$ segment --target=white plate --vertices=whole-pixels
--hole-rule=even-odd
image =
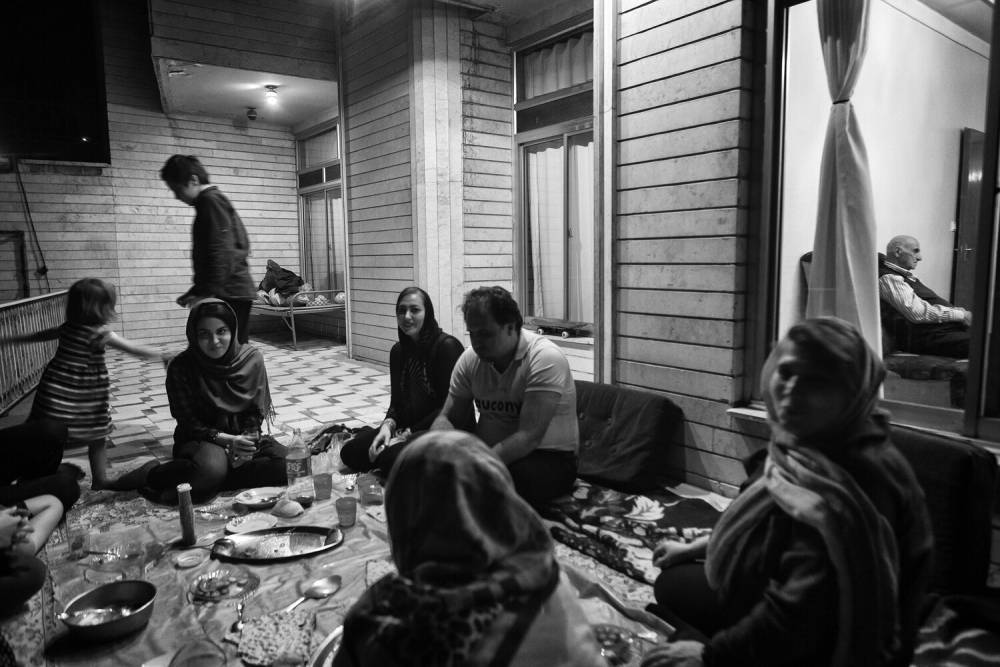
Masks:
[[[255,512],[247,515],[234,518],[226,524],[225,529],[227,533],[243,533],[256,530],[264,530],[274,527],[277,523],[277,518],[272,515],[259,512]]]
[[[252,510],[267,509],[274,506],[277,502],[284,494],[286,490],[284,487],[260,487],[262,488],[251,489],[241,492],[234,497],[235,502]]]
[[[209,553],[205,550],[193,550],[175,553],[172,559],[176,567],[183,569],[195,567],[206,560]]]

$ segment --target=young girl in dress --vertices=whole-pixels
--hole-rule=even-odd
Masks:
[[[73,284],[68,291],[66,322],[58,327],[30,336],[34,340],[59,340],[57,350],[47,366],[38,385],[29,421],[49,419],[65,423],[68,431],[67,446],[87,445],[92,477],[92,489],[117,488],[107,478],[106,440],[111,426],[109,407],[109,380],[104,351],[109,346],[136,356],[166,361],[169,356],[153,348],[130,341],[113,333],[108,325],[116,316],[116,291],[112,285],[96,278],[84,278]]]

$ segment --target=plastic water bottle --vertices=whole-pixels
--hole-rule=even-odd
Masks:
[[[304,507],[311,505],[314,499],[315,495],[311,474],[311,452],[305,444],[298,429],[295,429],[286,458],[286,469],[288,485],[287,496],[291,499],[297,501]]]

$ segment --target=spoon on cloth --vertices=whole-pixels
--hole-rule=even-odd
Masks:
[[[341,586],[341,577],[338,575],[332,575],[315,580],[303,592],[302,596],[282,610],[284,612],[290,612],[307,599],[320,599],[328,597],[338,591]]]

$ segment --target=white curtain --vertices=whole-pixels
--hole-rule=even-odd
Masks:
[[[528,99],[593,80],[593,32],[587,32],[524,55],[520,74],[523,78],[523,99]]]
[[[324,192],[318,192],[304,196],[305,208],[302,245],[302,277],[316,289],[330,289],[331,276],[327,249],[329,242],[329,227],[326,214],[326,197]]]
[[[594,277],[593,139],[591,133],[569,137],[565,147],[560,139],[530,146],[525,151],[526,182],[528,304],[525,310],[528,315],[574,321],[592,322],[594,302]]]
[[[594,166],[593,138],[591,134],[572,136],[569,141],[567,206],[568,244],[567,260],[568,264],[568,299],[566,319],[573,321],[593,322],[594,304],[594,198],[593,192]]]
[[[333,283],[329,289],[345,289],[345,271],[347,246],[346,239],[346,227],[344,223],[342,203],[340,191],[327,191],[327,199],[328,217],[332,231],[332,243],[328,250],[328,260],[332,265]]]
[[[806,311],[808,317],[834,315],[855,324],[876,352],[880,352],[876,232],[867,155],[859,124],[850,101],[863,61],[867,43],[869,12],[869,0],[817,0],[820,35],[830,94],[833,102],[828,123],[820,169],[819,199]]]
[[[528,272],[529,302],[526,314],[541,317],[562,317],[564,285],[564,220],[565,216],[563,171],[564,167],[564,150],[561,139],[528,147],[525,152],[528,230]]]

